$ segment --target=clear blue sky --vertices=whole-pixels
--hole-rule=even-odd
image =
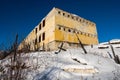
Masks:
[[[92,21],[96,23],[97,27],[99,42],[103,42],[108,41],[112,39],[116,39],[120,38],[120,0],[0,0],[0,45],[3,43],[7,45],[7,46],[11,44],[13,41],[17,32],[19,35],[19,39],[21,40],[26,37],[33,28],[40,22],[42,18],[46,16],[49,11],[54,7],[56,7],[64,10],[78,15],[82,17]]]

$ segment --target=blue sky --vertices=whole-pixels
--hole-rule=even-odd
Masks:
[[[92,21],[96,23],[97,27],[99,42],[103,42],[108,41],[112,39],[119,39],[120,37],[120,0],[0,0],[0,45],[4,43],[7,46],[11,45],[15,37],[15,36],[17,32],[19,36],[19,40],[20,40],[24,39],[35,26],[40,22],[42,18],[46,16],[49,11],[54,7],[56,7],[64,10],[68,12],[76,14],[82,17]]]

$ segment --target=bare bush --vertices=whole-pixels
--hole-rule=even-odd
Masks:
[[[6,52],[7,51],[0,52],[3,53],[0,55],[3,57],[5,57],[9,55],[8,59],[8,63],[5,65],[3,66],[5,67],[1,66],[0,67],[0,76],[1,80],[25,80],[25,78],[26,78],[24,73],[25,71],[25,69],[30,68],[25,65],[27,64],[23,62],[25,61],[23,61],[21,56],[23,55],[21,53],[17,53],[20,51],[17,50],[18,46],[18,42],[17,44],[18,39],[18,35],[16,35],[16,38],[14,43],[11,47],[7,53]],[[6,54],[5,53],[8,55],[2,55],[2,54]]]

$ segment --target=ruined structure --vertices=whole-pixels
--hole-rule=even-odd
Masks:
[[[97,34],[96,25],[95,23],[85,19],[73,14],[67,12],[57,8],[53,8],[48,14],[29,34],[21,43],[19,46],[19,49],[21,49],[25,47],[25,45],[29,46],[30,50],[42,49],[47,50],[56,50],[61,43],[64,42],[65,44],[63,45],[67,48],[79,47],[79,42],[76,36],[76,34],[77,34],[79,38],[84,45],[87,45],[98,44],[98,38]]]

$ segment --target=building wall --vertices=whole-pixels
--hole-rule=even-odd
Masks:
[[[44,17],[42,21],[41,19],[41,21],[31,32],[22,42],[19,46],[19,50],[20,49],[24,48],[25,44],[28,45],[29,43],[30,47],[30,50],[34,50],[39,48],[43,48],[43,46],[44,46],[48,43],[53,41],[55,36],[54,34],[54,30],[55,26],[54,28],[55,21],[54,23],[55,19],[55,15],[54,17],[55,11],[53,8],[45,18]],[[45,33],[45,38],[43,41],[43,33]]]
[[[53,8],[48,14],[31,32],[24,40],[25,43],[30,45],[30,49],[33,50],[39,49],[43,49],[45,48],[47,50],[56,50],[59,45],[63,42],[65,43],[65,47],[67,48],[71,47],[72,44],[72,47],[76,47],[80,46],[77,44],[79,43],[76,35],[77,34],[82,43],[85,44],[89,45],[94,44],[98,44],[97,32],[96,28],[96,24],[88,20],[82,18],[76,15],[71,14],[71,13],[66,12],[57,8]],[[21,43],[19,47],[21,47],[21,48],[23,47],[23,43]],[[20,46],[22,45],[22,47]]]
[[[58,14],[56,14],[55,19],[55,26],[56,24],[55,33],[55,40],[69,42],[74,43],[78,43],[78,40],[75,33],[77,33],[77,34],[84,45],[85,44],[98,44],[97,32],[95,23],[89,21],[85,19],[81,18],[77,16],[75,16],[72,14],[66,12],[62,12],[64,11],[58,9]],[[56,35],[61,35],[59,36]]]

